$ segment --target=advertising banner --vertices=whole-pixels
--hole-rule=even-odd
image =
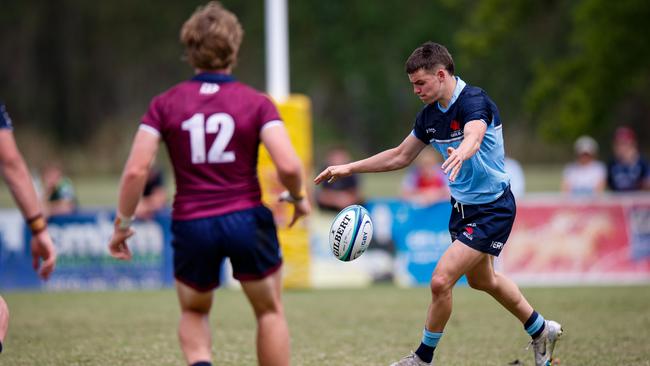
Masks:
[[[584,283],[604,284],[646,282],[650,280],[650,201],[645,203],[633,200],[606,199],[585,201],[581,200],[576,201],[555,199],[548,199],[542,202],[538,200],[524,201],[518,204],[518,210],[514,228],[507,245],[500,258],[500,268],[517,282],[529,284],[561,284]]]
[[[157,288],[173,285],[172,263],[169,213],[164,213],[151,220],[135,222],[133,227],[137,233],[128,241],[134,257],[129,261],[120,261],[113,258],[108,254],[107,244],[113,229],[114,212],[101,211],[53,217],[48,220],[48,228],[58,252],[57,268],[48,282],[41,282],[31,267],[31,258],[29,246],[30,234],[19,214],[8,212],[0,213],[3,222],[7,219],[16,225],[0,225],[0,288],[8,289],[42,288],[60,290],[99,290],[111,288],[125,289],[138,288]],[[11,218],[17,214],[18,221]]]
[[[429,284],[432,273],[440,258],[451,244],[451,240],[448,230],[448,225],[451,209],[451,205],[446,201],[428,206],[420,206],[398,199],[380,199],[370,201],[366,205],[373,219],[375,230],[375,243],[371,244],[371,250],[373,245],[384,246],[381,244],[391,239],[394,245],[394,279],[399,285],[409,286],[413,285],[420,286]],[[459,283],[467,283],[463,277]]]

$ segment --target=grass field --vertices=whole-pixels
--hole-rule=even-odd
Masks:
[[[183,365],[175,331],[179,311],[173,291],[74,293],[4,293],[12,315],[5,351],[0,357],[0,365],[74,366],[79,365]],[[287,291],[284,296],[292,337],[292,365],[386,365],[403,356],[418,345],[429,295],[427,288],[411,289],[382,286],[360,289],[297,291]],[[546,317],[556,319],[563,324],[566,333],[555,350],[563,365],[576,366],[601,365],[650,365],[650,287],[586,287],[582,288],[526,288],[524,293]],[[533,366],[532,351],[524,349],[529,340],[520,323],[504,311],[488,295],[466,288],[457,288],[454,295],[455,309],[436,355],[436,365],[495,365],[504,366],[518,358],[525,365]],[[214,333],[213,349],[216,365],[244,366],[256,364],[254,349],[254,320],[243,294],[236,290],[219,290],[211,322]]]

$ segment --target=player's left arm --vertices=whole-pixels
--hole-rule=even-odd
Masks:
[[[464,161],[473,156],[479,149],[487,129],[487,124],[482,120],[473,120],[466,123],[463,131],[464,135],[463,140],[460,145],[456,149],[452,147],[447,148],[448,157],[442,165],[443,172],[448,175],[449,180],[453,182],[456,178]]]
[[[109,244],[109,249],[112,256],[119,259],[127,260],[131,258],[131,253],[126,243],[126,239],[133,235],[134,231],[130,227],[136,208],[144,189],[149,172],[158,150],[160,138],[161,137],[141,128],[136,134],[129,157],[126,164],[122,175],[119,192],[119,200],[115,225],[114,232]]]

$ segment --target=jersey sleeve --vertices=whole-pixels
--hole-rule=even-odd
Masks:
[[[154,98],[151,102],[147,111],[142,118],[140,127],[148,131],[158,135],[162,134],[163,122],[163,109],[162,98],[159,96]]]
[[[427,137],[424,120],[424,109],[417,114],[412,132],[411,131],[412,135],[413,135],[424,143],[428,145],[430,142],[428,138]]]
[[[12,129],[12,122],[10,117],[6,109],[5,105],[1,102],[0,103],[0,129]]]
[[[488,125],[490,125],[492,121],[492,112],[490,104],[485,93],[479,90],[471,92],[463,102],[461,109],[460,119],[463,126],[470,121],[481,120]]]
[[[266,96],[261,96],[262,100],[259,107],[259,116],[258,121],[260,130],[264,128],[273,124],[279,123],[283,123],[278,111],[276,107],[272,101]]]

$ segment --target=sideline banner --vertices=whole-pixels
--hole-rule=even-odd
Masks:
[[[374,232],[371,243],[367,251],[359,258],[350,262],[339,261],[332,255],[328,241],[330,225],[336,214],[320,212],[313,215],[311,222],[312,235],[311,241],[312,285],[317,288],[328,287],[358,287],[375,283],[394,282],[402,286],[425,286],[429,284],[432,272],[441,256],[450,245],[450,238],[447,228],[451,207],[447,201],[427,207],[412,204],[395,198],[369,200],[364,205],[372,216]],[[466,283],[464,277],[459,283]]]
[[[48,228],[58,252],[57,268],[48,282],[40,281],[31,266],[31,257],[29,244],[31,235],[17,211],[0,211],[0,221],[4,222],[0,227],[0,289],[20,289],[39,288],[55,290],[100,290],[112,288],[122,289],[143,288],[157,288],[173,285],[172,255],[171,251],[170,216],[168,212],[157,215],[153,220],[136,221],[133,226],[137,233],[129,241],[133,256],[131,261],[126,262],[113,259],[108,253],[107,244],[113,229],[114,212],[105,211],[92,212],[53,217],[48,220]],[[10,221],[13,225],[5,225]]]
[[[518,204],[518,210],[514,228],[507,245],[499,259],[500,268],[518,283],[531,284],[587,284],[646,283],[650,281],[650,200],[648,196],[611,196],[588,200],[574,200],[555,196],[542,199],[524,200]]]
[[[449,218],[451,211],[451,205],[446,201],[427,206],[420,206],[398,199],[379,199],[370,201],[366,205],[373,219],[374,227],[374,234],[377,242],[381,243],[391,239],[395,247],[394,278],[397,284],[407,286],[421,286],[429,284],[433,271],[440,258],[451,244],[451,240],[448,229]],[[459,280],[459,284],[467,283],[464,277]]]

